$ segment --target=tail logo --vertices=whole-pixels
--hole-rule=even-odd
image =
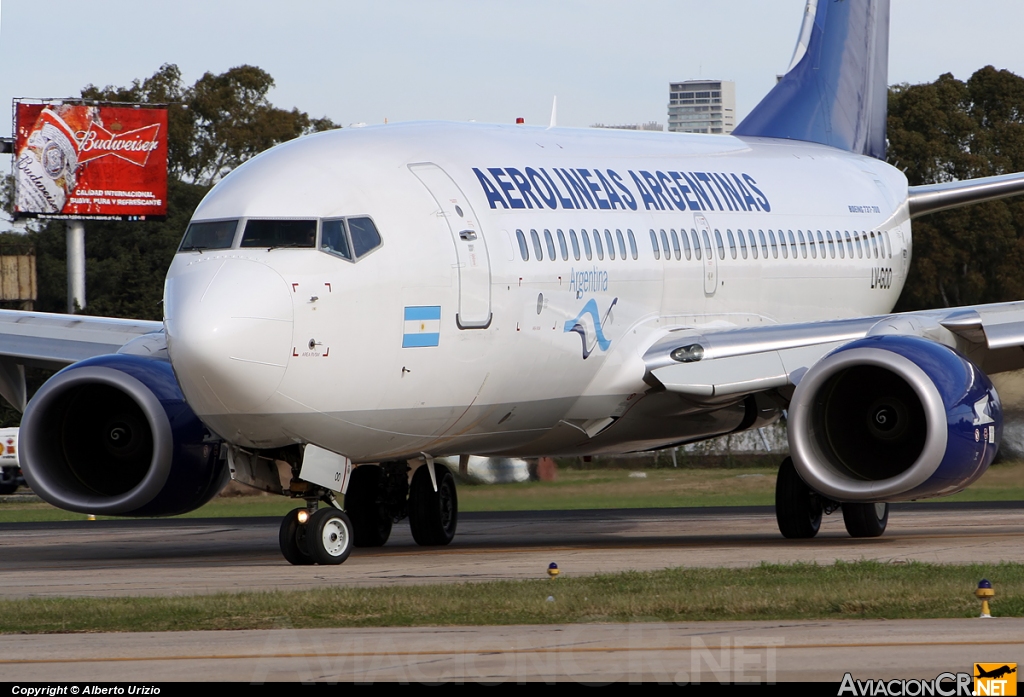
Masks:
[[[582,342],[582,359],[587,359],[596,348],[606,352],[612,342],[604,336],[603,326],[607,326],[612,309],[617,303],[617,298],[613,299],[603,317],[600,316],[596,300],[591,298],[576,317],[565,322],[564,332],[574,332],[580,335]]]

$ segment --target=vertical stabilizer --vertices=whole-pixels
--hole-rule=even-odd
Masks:
[[[785,138],[819,143],[881,159],[885,158],[886,140],[888,43],[889,37],[889,0],[808,0],[803,24],[789,71],[734,131],[734,135]]]

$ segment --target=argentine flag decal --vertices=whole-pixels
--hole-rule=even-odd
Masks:
[[[441,306],[414,306],[404,308],[404,325],[403,348],[418,347],[435,347],[439,345],[439,339],[441,310]]]

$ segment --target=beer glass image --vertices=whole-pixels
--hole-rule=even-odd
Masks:
[[[98,108],[90,106],[59,105],[45,107],[40,113],[16,158],[16,172],[17,184],[16,209],[20,212],[46,214],[60,213],[76,184],[76,172],[78,168],[80,140],[93,122],[98,120]]]

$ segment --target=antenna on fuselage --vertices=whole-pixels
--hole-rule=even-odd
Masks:
[[[550,120],[548,128],[552,128],[556,127],[557,115],[557,94],[553,99],[551,114]]]

